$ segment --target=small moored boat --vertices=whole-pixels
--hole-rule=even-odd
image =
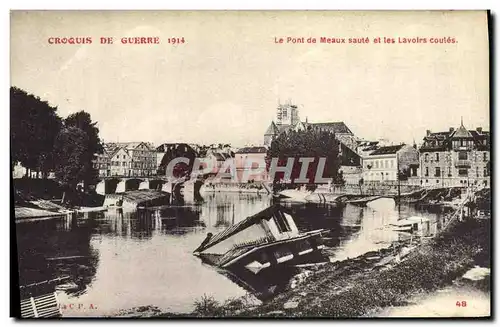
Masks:
[[[425,217],[423,217],[413,216],[406,219],[398,220],[397,222],[389,224],[394,227],[393,228],[394,231],[411,232],[421,230],[425,222],[427,229],[429,229],[429,219]]]
[[[300,234],[291,215],[285,212],[281,206],[274,205],[230,227],[224,231],[214,236],[209,233],[206,239],[193,253],[198,256],[205,262],[215,266],[233,271],[249,271],[255,274],[270,268],[286,265],[292,265],[325,261],[326,259],[320,251],[325,246],[321,244],[321,234],[327,231],[323,229]]]

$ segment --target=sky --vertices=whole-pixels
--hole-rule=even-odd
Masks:
[[[395,143],[421,141],[427,130],[440,131],[459,126],[462,116],[465,127],[489,129],[489,68],[486,12],[361,12],[281,11],[227,12],[110,11],[104,12],[16,11],[11,14],[11,84],[36,95],[58,107],[58,114],[64,117],[79,110],[86,110],[98,124],[101,138],[107,142],[146,141],[158,144],[167,142],[212,143],[228,143],[237,146],[262,144],[264,132],[275,117],[277,105],[289,100],[298,105],[300,118],[313,122],[344,121],[357,137],[371,140],[383,138]],[[320,44],[321,37],[368,37],[369,44]],[[93,44],[48,44],[49,37],[79,37],[92,36]],[[120,44],[120,38],[129,36],[160,37],[160,44]],[[286,43],[287,37],[317,38],[317,44]],[[399,38],[427,37],[426,44],[397,43]],[[453,37],[458,43],[429,44],[430,38]],[[396,44],[373,44],[375,37],[395,38]],[[112,45],[98,44],[101,36],[113,36],[115,41]],[[185,44],[174,45],[167,43],[171,37],[184,37]],[[282,45],[274,42],[281,37],[286,41]]]

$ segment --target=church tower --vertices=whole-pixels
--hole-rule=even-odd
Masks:
[[[278,126],[281,125],[288,125],[293,126],[299,122],[300,121],[299,119],[298,110],[297,106],[292,104],[291,101],[286,102],[288,103],[283,104],[279,104],[277,110],[277,117],[276,123]]]
[[[270,126],[269,126],[264,135],[264,146],[265,146],[269,147],[274,139],[279,135],[279,130],[275,123],[273,122],[271,122]]]

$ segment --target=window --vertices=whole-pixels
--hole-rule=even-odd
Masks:
[[[479,167],[476,166],[476,177],[479,177]]]
[[[273,216],[274,220],[279,231],[281,233],[289,231],[291,231],[291,229],[286,218],[282,212],[280,211],[276,211]]]
[[[458,172],[459,176],[468,176],[468,169],[462,168],[463,169],[459,169]]]
[[[436,153],[436,161],[439,161],[439,153]]]
[[[487,168],[484,168],[483,171],[483,176],[486,177],[488,176],[488,173]]]
[[[428,156],[429,156],[427,152],[424,157],[426,163],[427,161],[428,163]]]
[[[394,168],[394,160],[391,160],[390,162],[391,164],[391,168]]]
[[[440,167],[436,167],[435,170],[435,177],[439,177],[441,176],[441,172]]]
[[[451,177],[452,175],[451,171],[451,167],[448,167],[448,177]]]
[[[385,168],[389,168],[389,165],[388,160],[385,160]]]
[[[425,167],[425,176],[429,176],[429,167]]]
[[[484,152],[483,155],[483,161],[487,161],[487,152]]]
[[[122,162],[122,166],[125,167],[126,166],[126,162]]]
[[[377,160],[375,160],[375,168],[379,168],[379,161]]]
[[[468,158],[467,152],[461,151],[462,152],[458,152],[458,159],[461,160],[467,160]]]

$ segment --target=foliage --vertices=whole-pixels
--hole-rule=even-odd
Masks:
[[[86,179],[88,172],[91,167],[91,163],[85,162],[87,155],[87,150],[88,138],[87,134],[80,129],[75,127],[65,127],[60,132],[56,139],[54,147],[57,163],[55,169],[56,178],[64,185],[66,185],[74,190],[79,182]]]
[[[60,117],[56,114],[57,108],[51,106],[45,101],[16,87],[10,87],[10,93],[11,135],[11,159],[13,165],[19,161],[24,167],[42,172],[42,176],[46,177],[49,171],[54,168],[54,163],[53,148],[55,139],[61,127],[62,123]]]
[[[89,113],[82,111],[70,115],[63,121],[57,114],[57,108],[51,106],[45,101],[16,87],[10,88],[11,134],[11,160],[12,166],[18,162],[26,168],[42,173],[42,177],[46,177],[50,171],[56,171],[56,176],[63,184],[74,186],[82,180],[85,186],[96,181],[98,172],[93,167],[92,163],[96,153],[102,153],[102,147],[99,137],[99,132],[96,123],[92,121]]]
[[[181,177],[191,173],[194,161],[196,157],[196,153],[191,147],[186,144],[180,144],[176,146],[168,148],[162,159],[158,169],[158,174],[162,175],[166,175],[166,169],[171,161],[176,158],[185,158],[189,159],[189,164],[183,163],[177,163],[173,168],[173,173],[174,177]]]
[[[90,114],[84,111],[80,111],[70,115],[63,121],[66,128],[72,127],[80,129],[86,136],[85,140],[84,149],[85,150],[82,154],[80,164],[85,168],[81,181],[83,181],[85,186],[96,183],[98,176],[98,170],[93,168],[93,160],[95,159],[95,155],[103,152],[103,148],[99,136],[99,130],[96,126],[97,123],[92,121]]]
[[[408,180],[408,176],[409,178],[411,173],[410,170],[410,168],[405,166],[406,167],[402,167],[398,172],[398,180],[403,181],[404,181]]]
[[[205,293],[200,300],[195,301],[195,308],[193,312],[196,315],[204,317],[212,317],[223,316],[225,312],[224,307],[217,302],[212,296],[207,296]]]
[[[199,158],[200,157],[205,157],[208,155],[209,151],[225,151],[227,152],[231,150],[231,146],[230,144],[226,144],[218,143],[219,144],[201,145],[197,150]]]
[[[88,154],[92,156],[99,153],[103,153],[103,149],[101,141],[99,137],[99,130],[96,126],[97,123],[92,121],[90,114],[84,111],[80,111],[70,115],[64,120],[64,125],[67,127],[76,127],[80,129],[87,134],[88,140],[87,149]]]
[[[422,292],[431,292],[451,284],[476,264],[490,268],[490,222],[471,220],[451,226],[449,230],[443,232],[437,238],[430,240],[412,252],[398,264],[381,270],[374,269],[370,271],[343,269],[336,265],[326,266],[309,278],[309,283],[301,286],[266,303],[256,311],[242,313],[241,315],[256,314],[265,314],[271,311],[282,310],[283,304],[292,297],[304,293],[299,303],[300,310],[287,312],[287,316],[295,315],[305,317],[314,316],[348,318],[368,316],[375,314],[384,308],[394,306],[405,305],[407,300]]]
[[[278,136],[272,143],[267,152],[266,159],[266,164],[268,171],[273,158],[278,158],[278,166],[286,166],[287,158],[294,158],[294,164],[291,176],[292,182],[299,177],[302,164],[298,159],[304,157],[315,158],[309,165],[306,176],[310,184],[314,183],[317,169],[320,157],[326,159],[324,172],[318,172],[323,175],[317,177],[331,178],[334,184],[344,184],[342,175],[339,171],[340,166],[339,149],[339,143],[334,134],[328,132],[309,129],[306,131],[289,131]],[[274,177],[274,184],[284,181],[284,172],[277,172]]]

